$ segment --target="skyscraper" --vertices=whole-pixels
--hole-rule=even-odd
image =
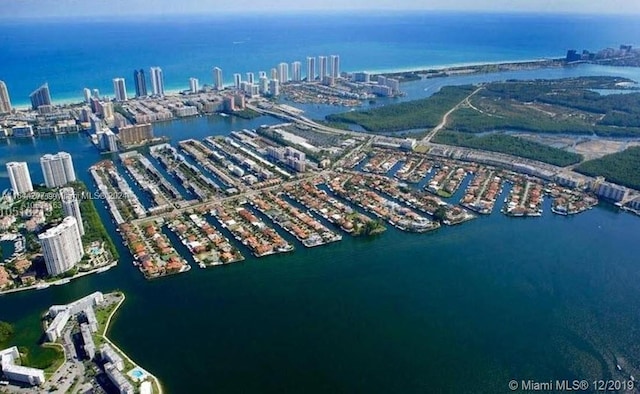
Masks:
[[[254,84],[254,73],[252,72],[247,72],[246,74],[247,78],[247,82],[251,84]]]
[[[8,162],[6,165],[7,171],[9,176],[12,189],[15,194],[20,194],[29,192],[33,191],[33,187],[28,167],[26,162]]]
[[[319,78],[321,82],[325,80],[324,79],[328,74],[327,56],[320,56],[318,57],[319,71]]]
[[[7,113],[11,112],[11,104],[9,94],[5,82],[1,81],[0,82],[0,113]]]
[[[265,95],[268,93],[268,89],[269,83],[268,79],[265,74],[265,76],[261,76],[259,79],[259,93],[263,95]]]
[[[68,271],[81,260],[84,254],[81,237],[76,219],[72,216],[68,216],[57,226],[49,229],[37,236],[41,243],[47,272],[52,276],[56,276]]]
[[[234,85],[235,89],[240,89],[242,81],[241,74],[237,73],[234,73]]]
[[[40,159],[41,166],[46,186],[49,188],[59,187],[76,180],[76,177],[71,155],[65,152],[59,152],[55,155],[49,154],[44,155]]]
[[[113,80],[114,92],[116,101],[127,101],[127,96],[125,82],[124,78],[114,78]]]
[[[218,67],[214,67],[213,69],[213,73],[214,89],[217,90],[223,90],[223,86],[224,84],[223,80],[222,69]]]
[[[136,95],[137,98],[147,96],[146,78],[145,77],[143,68],[138,70],[134,70],[134,80]]]
[[[84,88],[83,90],[83,94],[85,103],[90,103],[91,101],[91,90],[88,88]]]
[[[270,79],[277,79],[278,77],[278,70],[275,68],[271,68],[270,73]]]
[[[92,97],[96,99],[100,99],[100,93],[98,89],[93,89],[92,93]]]
[[[280,83],[285,83],[289,81],[289,65],[283,62],[278,65],[277,71],[278,70],[278,79]]]
[[[75,218],[78,228],[80,235],[82,236],[85,234],[82,217],[80,211],[80,205],[74,190],[72,187],[66,187],[59,190],[62,205],[62,209],[65,217],[71,216]]]
[[[51,100],[50,89],[49,91],[48,83],[45,83],[38,88],[29,95],[32,105],[32,109],[36,110],[40,106],[47,105],[51,105],[52,101]]]
[[[338,55],[331,55],[330,58],[330,64],[331,74],[330,74],[333,78],[337,78],[340,77],[340,59]]]
[[[190,93],[197,93],[199,90],[199,82],[197,78],[191,77],[189,80]]]
[[[271,79],[269,83],[269,91],[271,96],[276,97],[279,95],[279,81],[276,79]]]
[[[301,67],[301,63],[298,61],[296,61],[291,64],[291,73],[292,73],[291,77],[292,81],[296,82],[300,82],[302,80]]]
[[[267,73],[264,71],[259,71],[259,78],[266,77],[267,77]]]
[[[154,96],[158,96],[163,97],[165,93],[164,88],[164,82],[162,69],[159,67],[151,67],[151,74],[152,92]]]
[[[316,61],[315,57],[307,57],[307,71],[306,78],[308,82],[313,81],[315,80],[316,76]]]

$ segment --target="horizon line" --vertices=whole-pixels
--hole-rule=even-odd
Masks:
[[[170,18],[186,18],[190,17],[203,18],[235,16],[253,17],[268,16],[294,16],[303,15],[307,16],[311,14],[318,16],[345,15],[353,16],[372,15],[434,14],[485,15],[544,16],[604,17],[638,17],[640,13],[621,12],[615,11],[605,13],[589,11],[582,12],[568,11],[549,11],[511,10],[486,10],[476,9],[466,10],[444,9],[397,9],[375,8],[367,9],[351,8],[337,10],[333,9],[281,10],[225,10],[216,12],[209,10],[202,12],[189,11],[174,13],[147,13],[137,12],[126,14],[117,13],[113,14],[102,13],[92,14],[34,15],[0,16],[0,22],[45,20],[50,21],[66,21],[79,18],[83,18],[82,22],[101,20],[108,20],[113,22],[113,18],[124,20],[134,19],[138,21],[159,18],[165,19]],[[359,14],[354,15],[354,11]]]

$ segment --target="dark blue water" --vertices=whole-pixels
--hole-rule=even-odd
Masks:
[[[65,303],[96,290],[123,289],[128,298],[114,321],[110,336],[133,358],[160,378],[169,393],[216,392],[418,393],[433,392],[506,392],[509,379],[568,379],[627,378],[629,374],[640,375],[640,347],[636,336],[640,321],[640,237],[640,219],[604,204],[576,217],[560,217],[546,212],[541,219],[513,220],[496,212],[461,225],[421,235],[402,233],[392,228],[374,239],[345,236],[342,242],[258,260],[245,253],[246,262],[205,270],[193,269],[186,274],[145,282],[119,241],[120,265],[106,273],[86,277],[64,286],[0,297],[0,318],[17,324],[16,344],[33,347],[41,333],[38,315],[53,303]],[[640,41],[637,26],[632,18],[424,14],[397,16],[320,16],[303,20],[270,16],[257,20],[214,20],[100,23],[76,22],[21,25],[2,21],[0,40],[0,79],[6,80],[16,103],[44,80],[50,81],[54,98],[76,97],[85,85],[109,91],[114,75],[129,76],[133,67],[163,66],[168,85],[180,87],[192,74],[210,82],[209,69],[214,65],[239,71],[255,71],[310,55],[340,53],[345,70],[403,68],[416,66],[562,55],[567,47],[596,48]],[[43,181],[38,162],[40,155],[64,150],[72,154],[79,178],[95,189],[87,168],[101,158],[84,135],[0,141],[1,160],[27,160],[35,182]],[[170,135],[172,143],[276,121],[266,117],[251,121],[214,117],[156,124],[156,135]],[[417,82],[405,85],[409,96],[420,97],[445,84],[462,84],[497,76],[488,75]],[[588,75],[637,75],[637,69],[577,68]],[[567,75],[566,69],[525,72],[517,77],[546,78]],[[102,203],[96,205],[114,240],[120,240]],[[1,168],[0,189],[8,186],[5,168]],[[621,363],[626,374],[616,373],[615,364]]]
[[[104,94],[113,96],[112,78],[125,77],[129,92],[133,91],[132,73],[134,68],[163,67],[167,89],[187,89],[189,77],[199,77],[201,84],[212,83],[212,68],[217,65],[223,69],[225,80],[230,83],[234,72],[267,71],[281,62],[303,61],[308,56],[337,54],[341,56],[341,68],[346,71],[368,70],[373,71],[415,68],[440,65],[530,59],[548,57],[562,57],[569,48],[597,50],[606,47],[616,47],[622,43],[640,43],[640,27],[633,16],[604,16],[466,14],[432,13],[412,13],[304,15],[248,15],[239,17],[186,17],[108,21],[76,20],[58,20],[12,21],[8,18],[0,19],[0,78],[6,82],[14,103],[22,105],[28,102],[28,94],[42,83],[48,80],[54,100],[80,99],[83,87],[98,88]]]

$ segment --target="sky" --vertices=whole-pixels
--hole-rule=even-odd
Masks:
[[[640,14],[640,1],[634,0],[317,0],[313,1],[295,0],[73,0],[1,0],[0,19],[38,17],[69,17],[145,15],[206,14],[248,12],[256,13],[328,11],[395,10],[453,11],[551,13],[614,14]]]

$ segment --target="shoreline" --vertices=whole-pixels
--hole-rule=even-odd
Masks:
[[[399,67],[384,69],[344,71],[348,73],[363,72],[367,72],[374,75],[385,74],[416,73],[427,73],[453,71],[458,69],[471,68],[476,68],[490,66],[497,66],[520,65],[540,63],[540,64],[563,60],[563,58],[550,56],[552,57],[546,57],[530,59],[516,59],[510,60],[488,61],[453,63]],[[70,97],[66,97],[57,100],[53,100],[53,105],[63,106],[66,105],[76,105],[83,104],[84,100],[80,92],[78,96]],[[188,87],[182,88],[165,88],[166,96],[176,96],[188,89]],[[21,102],[13,104],[13,108],[17,110],[30,110],[30,102]],[[127,90],[127,94],[134,98],[136,92]],[[227,87],[233,86],[229,83],[224,85]],[[545,68],[541,64],[541,68]]]
[[[120,291],[116,291],[122,295],[121,299],[118,303],[108,317],[104,327],[103,332],[99,335],[117,351],[130,363],[136,368],[140,369],[147,373],[154,382],[158,390],[158,394],[163,394],[163,390],[159,380],[156,376],[140,366],[135,362],[121,349],[114,343],[110,339],[107,334],[111,325],[111,321],[120,307],[124,302],[126,298],[125,292]]]
[[[93,274],[105,272],[118,265],[118,261],[116,260],[111,263],[94,269],[89,271],[84,272],[80,272],[73,276],[72,277],[59,279],[55,281],[36,284],[24,287],[17,288],[6,290],[0,291],[0,296],[29,290],[43,290],[52,286],[56,286],[65,285],[76,279]]]

